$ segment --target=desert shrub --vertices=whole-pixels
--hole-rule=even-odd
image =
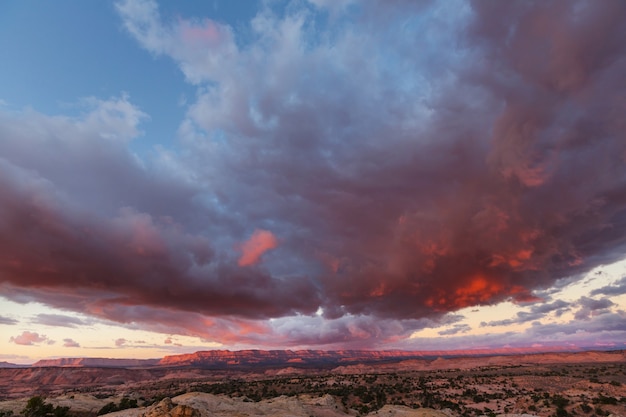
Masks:
[[[594,410],[596,415],[601,416],[608,416],[610,413],[606,411],[599,407],[595,407],[595,409]]]
[[[127,397],[123,397],[120,401],[119,405],[113,402],[109,402],[98,411],[98,415],[102,415],[131,408],[135,408],[138,407],[137,400],[135,399],[131,399]]]
[[[117,405],[113,402],[109,402],[98,411],[97,415],[102,415],[110,413],[117,411]]]
[[[563,408],[569,404],[569,400],[559,395],[555,395],[552,399],[552,404],[553,404],[558,408]]]
[[[556,416],[559,417],[568,417],[569,415],[569,413],[563,408],[560,407],[556,409]]]
[[[136,399],[131,399],[127,397],[125,397],[120,400],[120,403],[118,407],[119,410],[123,410],[131,408],[136,408],[138,407]]]
[[[615,405],[618,402],[616,398],[612,397],[608,397],[601,394],[597,397],[597,398],[593,400],[594,403],[607,404],[611,404]]]
[[[20,413],[26,417],[68,417],[69,407],[64,407],[58,406],[54,407],[52,404],[46,403],[43,398],[39,396],[36,396],[29,399],[26,406]]]

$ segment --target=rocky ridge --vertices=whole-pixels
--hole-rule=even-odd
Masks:
[[[120,368],[139,367],[154,366],[158,364],[159,359],[126,359],[104,358],[59,358],[57,359],[51,359],[41,360],[33,364],[32,367],[116,367]]]
[[[126,410],[105,415],[107,417],[232,417],[237,416],[260,417],[272,416],[277,417],[335,417],[356,416],[356,411],[347,409],[330,395],[319,397],[304,395],[293,397],[282,396],[268,400],[253,402],[244,398],[232,398],[204,393],[192,392],[172,398],[165,398],[160,402],[147,408]],[[386,405],[382,409],[367,415],[372,415],[392,417],[452,417],[451,413],[427,408],[413,409],[403,406],[394,406]]]
[[[598,351],[566,351],[548,352],[531,349],[497,349],[491,350],[444,351],[402,351],[398,350],[380,351],[358,350],[337,350],[333,351],[317,350],[243,350],[236,351],[222,350],[199,351],[194,353],[165,356],[160,359],[124,359],[102,358],[64,358],[40,360],[31,367],[61,367],[136,368],[159,367],[192,367],[212,369],[223,369],[237,367],[310,366],[323,367],[370,363],[388,363],[409,360],[417,360],[428,361],[461,358],[466,361],[474,357],[476,361],[481,361],[485,358],[499,358],[493,360],[502,362],[513,356],[527,358],[535,364],[538,359],[557,362],[568,361],[572,356],[587,355],[592,362],[597,359],[611,361],[615,360],[615,355],[623,351],[608,352]],[[6,363],[0,363],[0,368],[27,367],[24,365],[17,365]]]

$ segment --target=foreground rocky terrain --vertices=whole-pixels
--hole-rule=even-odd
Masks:
[[[612,415],[626,417],[626,351],[614,351],[502,356],[447,357],[412,359],[350,361],[346,364],[328,363],[324,366],[304,365],[295,361],[278,365],[237,363],[231,368],[198,366],[197,359],[215,355],[191,355],[192,363],[176,366],[150,366],[138,368],[98,367],[81,367],[73,360],[60,367],[0,368],[0,416],[18,415],[32,396],[41,395],[49,403],[59,407],[68,407],[69,416],[89,417],[112,412],[118,417],[201,417],[205,416],[264,415],[320,416],[361,415],[456,417],[493,416],[507,414],[528,414],[542,417],[593,416],[600,417]]]
[[[330,395],[318,396],[303,395],[295,397],[280,396],[272,399],[254,402],[203,393],[192,392],[172,398],[166,398],[158,403],[146,408],[121,411],[106,415],[110,417],[220,417],[243,416],[308,417],[344,417],[348,415],[357,415],[355,411],[347,408]],[[450,417],[449,413],[428,408],[414,409],[403,406],[394,406],[386,405],[381,409],[370,414],[391,417],[398,416],[413,417]]]

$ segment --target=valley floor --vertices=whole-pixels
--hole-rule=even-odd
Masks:
[[[508,414],[528,414],[544,417],[600,417],[612,415],[626,417],[626,362],[590,363],[483,366],[467,369],[414,370],[408,364],[378,367],[340,367],[328,370],[290,368],[236,372],[195,370],[171,370],[167,372],[115,369],[101,370],[100,378],[84,379],[86,370],[62,368],[42,369],[38,379],[31,374],[29,391],[24,389],[29,385],[28,378],[13,382],[14,393],[0,385],[5,400],[0,403],[0,415],[20,414],[30,395],[43,395],[50,404],[69,407],[69,415],[88,417],[130,406],[139,406],[117,412],[118,417],[199,417],[244,415],[287,416],[335,416],[356,415],[444,417],[472,417]],[[158,415],[151,411],[167,396],[176,404],[187,405],[197,411],[198,415],[175,415],[170,412]],[[125,380],[127,370],[146,377]],[[72,374],[83,383],[68,387]]]

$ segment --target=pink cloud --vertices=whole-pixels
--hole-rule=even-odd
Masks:
[[[115,340],[115,346],[120,347],[124,346],[126,344],[127,340],[123,338],[119,338]]]
[[[248,240],[241,244],[239,248],[241,250],[242,254],[238,261],[239,266],[249,266],[258,263],[262,255],[269,250],[277,247],[278,243],[276,237],[269,231],[257,229]]]
[[[206,19],[200,24],[184,20],[179,21],[180,34],[183,42],[205,42],[211,44],[217,44],[224,38],[220,26],[211,20]]]
[[[44,335],[40,335],[35,332],[24,331],[21,335],[10,338],[10,342],[20,345],[24,345],[29,346],[40,343],[45,342],[49,344],[55,343],[49,339]]]

